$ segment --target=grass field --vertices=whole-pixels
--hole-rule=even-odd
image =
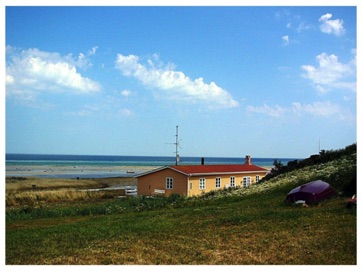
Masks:
[[[125,186],[130,185],[135,185],[135,181],[134,178],[115,178],[93,179],[82,179],[78,180],[70,179],[58,179],[38,178],[34,177],[30,178],[16,177],[11,177],[6,179],[6,207],[39,207],[43,205],[48,205],[52,203],[67,202],[91,201],[102,198],[112,198],[124,195],[124,191],[114,190],[116,191],[86,191],[84,190],[110,187],[113,185],[117,185],[121,184]]]
[[[246,264],[273,265],[278,264],[355,265],[357,261],[357,228],[356,209],[346,209],[346,196],[340,195],[307,208],[283,203],[288,191],[300,182],[306,182],[305,175],[314,178],[332,164],[327,164],[323,167],[309,168],[280,176],[277,181],[269,181],[248,189],[239,189],[213,193],[196,198],[187,199],[177,196],[166,198],[144,198],[108,199],[100,198],[87,201],[62,202],[31,206],[11,207],[7,208],[6,221],[6,264],[147,264],[195,264],[199,265],[222,264],[237,265]]]

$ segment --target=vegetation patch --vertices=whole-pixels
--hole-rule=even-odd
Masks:
[[[355,155],[351,154],[337,159],[279,174],[273,178],[247,188],[227,189],[208,193],[198,197],[186,198],[176,195],[167,197],[96,198],[72,202],[61,200],[50,203],[6,207],[6,264],[193,264],[261,264],[356,265],[357,236],[356,209],[346,209],[346,201],[351,190],[345,189],[353,184],[356,161]],[[334,186],[339,193],[334,197],[307,208],[284,202],[287,193],[296,186],[316,179],[321,178]]]

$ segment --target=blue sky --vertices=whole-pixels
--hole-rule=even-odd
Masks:
[[[273,157],[302,158],[318,152],[319,142],[322,149],[339,149],[356,142],[356,7],[286,7],[280,6],[266,7],[6,7],[5,43],[6,47],[6,153],[130,155],[174,156],[174,146],[167,144],[175,141],[175,127],[179,124],[180,156],[244,157],[247,153],[253,157]]]

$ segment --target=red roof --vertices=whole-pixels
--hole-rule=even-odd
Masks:
[[[182,173],[189,175],[199,175],[219,173],[219,174],[226,173],[235,173],[258,172],[267,172],[268,170],[252,164],[226,164],[222,165],[187,165],[169,166],[169,168],[173,169]]]

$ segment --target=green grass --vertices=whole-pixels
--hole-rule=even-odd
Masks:
[[[13,264],[356,264],[356,211],[345,208],[345,198],[334,198],[310,209],[282,204],[284,193],[275,193],[271,195],[264,195],[256,199],[253,195],[242,199],[229,198],[181,208],[167,208],[156,210],[126,213],[114,215],[104,215],[21,221],[6,224],[6,264]]]
[[[327,167],[336,168],[335,164],[327,164],[323,167],[305,169],[282,176],[278,176],[278,180],[263,183],[247,189],[239,189],[206,194],[201,197],[186,199],[176,196],[169,198],[153,198],[116,199],[74,204],[65,203],[38,208],[30,208],[8,209],[6,216],[6,264],[203,264],[261,264],[356,265],[357,239],[356,210],[345,208],[346,196],[340,195],[307,208],[283,203],[286,193],[298,183],[308,181],[316,175],[327,174]],[[338,172],[333,171],[335,176]]]

